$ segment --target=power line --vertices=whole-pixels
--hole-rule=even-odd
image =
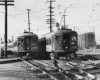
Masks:
[[[10,16],[22,21],[26,23],[28,21],[20,19],[12,15],[10,15]]]
[[[39,0],[36,0],[36,1],[32,9],[30,10],[33,10],[36,5],[38,1]]]
[[[67,9],[71,6],[78,2],[80,0],[78,0],[76,1],[70,5]],[[60,24],[61,25],[63,18],[63,16],[62,16]],[[66,8],[63,14],[64,16],[66,12],[66,11]]]
[[[17,7],[13,7],[16,9],[22,12],[26,12]]]
[[[39,10],[35,11],[31,11],[30,13],[35,13],[47,10],[49,9],[47,8]],[[15,15],[26,15],[28,13],[24,12],[26,13],[18,14],[12,14]],[[11,16],[10,14],[9,16]]]
[[[88,20],[87,22],[82,22],[78,23],[68,24],[69,25],[74,25],[81,24],[88,23]],[[100,19],[95,20],[89,21],[89,22],[93,22],[100,21]]]

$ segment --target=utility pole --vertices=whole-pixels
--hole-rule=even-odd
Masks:
[[[53,7],[52,6],[52,2],[56,2],[52,0],[46,2],[50,2],[50,8],[49,6],[50,10],[49,13],[50,11],[50,15],[46,15],[49,16],[50,16],[50,19],[47,19],[47,22],[51,22],[46,24],[50,24],[50,32],[52,32],[52,26],[53,22],[55,22],[53,18],[51,17],[53,16],[55,15],[52,15],[53,11],[52,12]]]
[[[4,57],[7,57],[7,17],[8,7],[7,9],[8,5],[15,5],[13,4],[8,4],[8,2],[15,2],[12,0],[0,0],[0,2],[6,2],[4,4],[0,4],[1,5],[5,5],[5,52]]]
[[[30,28],[31,30],[30,25],[30,17],[29,13],[30,9],[26,9],[28,10],[28,22],[29,28],[28,27],[29,30],[29,34],[30,32]]]

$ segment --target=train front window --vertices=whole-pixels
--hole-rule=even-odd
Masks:
[[[76,41],[77,40],[76,36],[72,36],[71,40],[72,38],[72,41]]]

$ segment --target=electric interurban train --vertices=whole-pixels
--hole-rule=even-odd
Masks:
[[[24,55],[28,56],[26,57],[37,58],[35,57],[40,58],[49,58],[51,57],[52,59],[52,56],[55,56],[55,58],[65,57],[67,61],[68,60],[74,58],[75,58],[78,47],[77,42],[77,32],[73,31],[70,29],[62,29],[58,30],[54,32],[49,33],[44,35],[39,38],[38,37],[36,34],[32,33],[25,33],[17,37],[17,39],[13,42],[9,44],[8,43],[8,48],[10,48],[11,52],[15,54],[18,54],[16,55],[22,57]]]
[[[14,54],[15,54],[20,57],[24,56],[22,55],[27,55],[27,57],[29,57],[33,58],[38,51],[38,36],[36,34],[29,32],[31,33],[26,32],[22,34],[23,35],[18,36],[16,40],[11,43],[8,44],[7,47],[10,51],[11,52]],[[8,54],[8,51],[7,52]]]
[[[77,41],[77,32],[73,31],[70,29],[60,29],[62,30],[58,30],[54,32],[46,34],[40,37],[38,43],[38,54],[39,52],[41,56],[48,57],[51,55],[52,58],[52,55],[56,57],[56,58],[65,57],[67,61],[68,60],[74,58],[77,56],[76,53],[78,48]]]

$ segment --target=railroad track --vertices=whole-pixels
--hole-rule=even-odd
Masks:
[[[84,59],[89,60],[100,60],[91,55],[84,55],[84,57],[83,55]]]
[[[61,71],[59,72],[58,70],[53,67],[43,63],[36,60],[29,60],[21,59],[24,61],[28,64],[31,65],[31,66],[36,68],[42,71],[42,73],[44,73],[48,75],[49,77],[50,75],[50,79],[48,80],[73,80],[69,78]]]
[[[89,69],[88,68],[87,66],[86,68],[86,64],[84,64],[84,68],[86,69],[88,69],[87,70],[82,69],[83,67],[83,64],[81,63],[77,63],[70,61],[62,61],[64,63],[68,66],[70,66],[70,69],[66,70],[69,72],[74,74],[75,76],[76,74],[83,77],[83,79],[81,80],[99,80],[98,77],[92,74],[91,75],[89,71],[86,71],[88,70],[90,69],[90,66]],[[58,60],[60,63],[61,61],[62,60]],[[81,65],[81,66],[80,67],[80,65]]]
[[[66,63],[67,66],[66,67],[70,66],[70,69],[66,69],[66,70],[59,66],[58,69],[56,65],[56,69],[57,68],[56,70],[54,67],[47,64],[41,61],[33,60],[29,60],[26,62],[29,62],[27,63],[35,66],[40,69],[44,72],[46,73],[54,79],[52,80],[99,80],[98,77],[95,76],[85,71],[80,69],[76,66],[71,63],[71,61],[67,62]],[[57,60],[59,64],[61,61],[59,61]],[[65,61],[63,61],[61,62],[65,63]]]
[[[82,55],[74,59],[76,61],[84,61],[93,60],[91,61],[100,60],[92,55]]]
[[[100,80],[100,60],[98,58],[96,58],[93,56],[92,55],[85,55],[80,57],[80,60],[79,59],[78,60],[73,60],[73,61],[65,61],[65,63],[67,63],[67,65],[70,65],[71,67],[74,67],[77,71],[83,72],[84,74],[88,74],[94,76],[96,78],[96,77],[99,78],[98,80]],[[72,72],[74,71],[75,72],[75,71],[72,69],[71,71],[69,70],[70,72],[72,71]],[[99,77],[94,75],[99,75]],[[83,72],[83,71],[85,71]],[[85,73],[84,72],[85,72]]]
[[[44,74],[46,78],[47,76],[49,79],[50,80],[99,80],[100,78],[98,79],[99,78],[92,74],[99,73],[100,73],[100,66],[93,64],[94,61],[95,64],[95,61],[93,57],[91,60],[87,57],[87,61],[88,61],[92,62],[91,64],[87,63],[86,62],[86,57],[85,59],[84,57],[85,61],[76,61],[78,60],[74,61],[76,60],[72,61],[65,61],[57,60],[58,63],[57,63],[55,67],[55,63],[54,66],[50,66],[48,61],[48,64],[47,64],[41,61],[35,60],[21,59],[23,61],[30,65],[31,65],[32,69],[34,66],[37,70],[38,71],[41,73],[42,72],[44,77]],[[59,63],[62,67],[57,64]],[[66,67],[68,69],[63,69]],[[65,66],[63,66],[63,65],[65,64]],[[96,61],[98,61],[97,59]],[[93,61],[92,60],[93,58]],[[62,61],[62,64],[61,63]]]

